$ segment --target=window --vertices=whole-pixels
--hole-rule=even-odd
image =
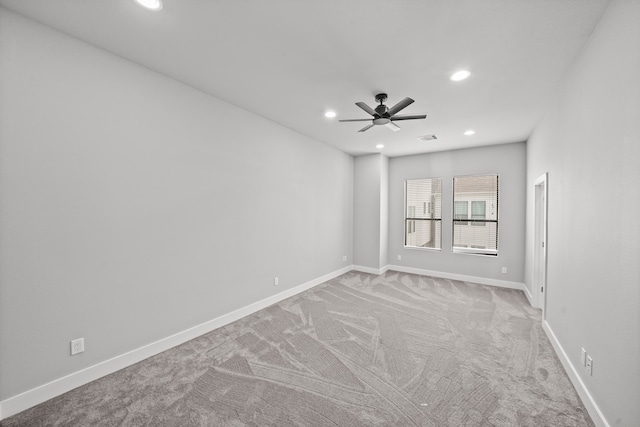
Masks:
[[[471,176],[454,177],[453,184],[454,215],[453,220],[453,251],[457,252],[490,255],[497,255],[498,251],[498,175],[477,175]]]
[[[436,249],[441,249],[441,206],[442,200],[441,196],[442,178],[430,178],[428,179],[417,179],[405,181],[405,246]]]

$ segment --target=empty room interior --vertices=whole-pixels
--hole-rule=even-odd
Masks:
[[[640,209],[640,0],[335,1],[0,0],[0,425],[411,425],[438,426],[479,425],[640,426],[640,222],[634,219]]]

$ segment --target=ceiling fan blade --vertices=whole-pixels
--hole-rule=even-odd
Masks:
[[[363,102],[357,102],[356,105],[366,112],[372,116],[376,116],[376,113],[373,109]]]
[[[388,129],[389,129],[395,132],[396,132],[402,129],[394,123],[392,122],[390,122],[385,125]]]
[[[408,97],[406,97],[391,108],[388,110],[388,114],[392,116],[408,106],[414,102],[414,100]]]
[[[368,118],[366,119],[342,119],[337,121],[342,122],[351,122],[366,121],[370,121],[373,119]]]
[[[368,125],[358,131],[359,132],[363,132],[369,129],[375,125],[372,123]]]
[[[398,116],[394,116],[390,118],[391,121],[406,120],[420,119],[424,119],[426,118],[426,114],[422,114],[424,115],[416,115]]]

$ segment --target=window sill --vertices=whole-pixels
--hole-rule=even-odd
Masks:
[[[431,251],[440,252],[443,250],[440,248],[431,248],[427,247],[411,246],[406,246],[405,244],[404,249],[423,251]]]
[[[454,248],[452,249],[452,253],[457,254],[479,255],[484,256],[488,256],[497,257],[499,251],[495,250],[485,249],[463,248]]]

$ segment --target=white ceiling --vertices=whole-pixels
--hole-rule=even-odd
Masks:
[[[164,9],[158,12],[147,11],[132,0],[0,0],[0,5],[187,84],[310,137],[355,155],[378,152],[393,156],[513,142],[525,141],[554,98],[555,92],[596,25],[610,0],[224,0],[164,0]],[[363,133],[356,132],[367,123],[337,123],[338,118],[367,118],[366,114],[353,104],[359,100],[375,107],[374,95],[381,91],[389,94],[388,107],[408,96],[416,101],[400,114],[427,113],[427,119],[397,122],[403,129],[395,133],[379,125]],[[458,69],[469,69],[473,75],[463,82],[451,82],[448,76]],[[438,140],[421,143],[416,137],[436,133]],[[336,110],[338,117],[329,120],[322,115],[328,109]],[[462,135],[469,128],[477,132],[471,137]],[[374,148],[379,143],[386,145],[382,150]]]

